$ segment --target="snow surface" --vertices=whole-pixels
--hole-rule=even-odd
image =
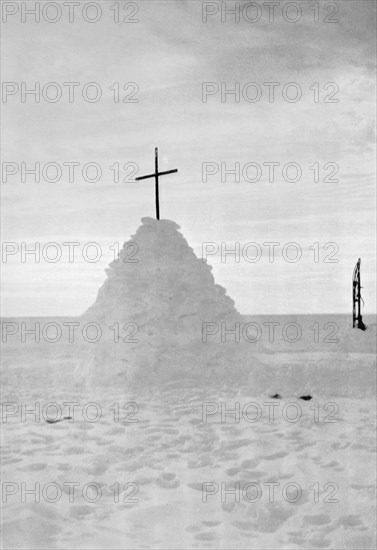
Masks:
[[[240,316],[223,288],[215,285],[209,266],[196,257],[173,222],[146,219],[131,241],[137,242],[139,263],[113,262],[95,303],[80,319],[59,319],[63,321],[100,322],[106,336],[98,344],[31,342],[12,338],[2,348],[2,401],[17,404],[16,412],[2,421],[3,465],[3,482],[14,483],[17,491],[3,500],[2,531],[3,547],[9,549],[221,549],[371,549],[376,547],[375,464],[376,439],[375,380],[376,318],[366,318],[367,332],[350,329],[348,316]],[[303,335],[296,343],[286,342],[279,331],[272,343],[265,330],[257,343],[221,341],[217,333],[205,345],[201,339],[201,322],[225,322],[277,323],[279,328],[293,322],[301,326]],[[53,424],[29,415],[22,420],[22,402],[29,410],[54,402],[66,412],[66,402],[77,402],[73,419]],[[115,322],[140,324],[138,344],[116,344],[105,328]],[[22,499],[21,485],[31,490],[38,482],[43,489],[51,482],[65,489],[55,502],[42,497],[38,503],[31,494]],[[136,483],[138,502],[131,502],[123,489],[117,503],[111,486]],[[88,502],[81,491],[86,484],[96,482],[103,492],[98,502]],[[259,484],[263,494],[253,503],[243,498],[242,488],[249,483]],[[301,494],[295,503],[283,498],[283,489],[288,482],[300,487]],[[338,327],[339,342],[325,342],[323,327],[332,322]],[[102,415],[93,422],[84,417],[87,403],[96,403]],[[212,483],[220,490],[203,502],[203,483]],[[74,501],[70,501],[66,483],[78,483]],[[315,342],[311,328],[317,322],[321,328],[320,338]],[[227,490],[238,490],[239,497],[222,495],[222,483]],[[19,323],[57,321],[46,319],[14,319]],[[276,488],[273,500],[268,493],[272,482]],[[299,397],[311,393],[312,399],[304,402]],[[242,411],[237,416],[226,411]],[[214,411],[203,417],[203,411]]]

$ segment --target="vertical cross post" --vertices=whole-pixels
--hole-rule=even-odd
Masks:
[[[155,147],[155,192],[156,212],[156,219],[158,220],[160,219],[159,202],[159,183],[158,162],[158,149],[159,148]]]

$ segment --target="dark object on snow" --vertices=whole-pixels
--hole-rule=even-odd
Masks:
[[[300,399],[307,401],[311,400],[312,398],[312,396],[308,395],[304,396],[300,396]]]
[[[54,424],[60,422],[64,420],[71,420],[72,418],[71,416],[67,416],[60,419],[47,419],[46,422],[50,424]]]
[[[361,259],[359,258],[353,272],[353,328],[358,328],[364,331],[366,327],[362,320],[361,309],[361,301],[364,302],[361,296],[361,282],[360,269]]]
[[[281,399],[281,395],[280,394],[276,394],[269,397],[276,399]]]

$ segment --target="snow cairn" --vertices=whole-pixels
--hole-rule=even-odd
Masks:
[[[242,318],[225,289],[215,283],[210,267],[205,260],[198,258],[181,233],[177,224],[168,220],[156,220],[148,217],[142,219],[142,224],[130,240],[125,243],[116,260],[110,263],[105,282],[99,290],[95,303],[83,314],[82,320],[87,323],[95,323],[101,327],[101,337],[96,341],[82,346],[77,374],[87,381],[110,385],[124,382],[137,385],[191,378],[212,381],[232,377],[239,379],[243,367],[241,344],[229,341],[222,343],[219,334],[204,341],[203,332],[203,323],[225,324],[229,329],[234,328],[236,322],[242,322]]]

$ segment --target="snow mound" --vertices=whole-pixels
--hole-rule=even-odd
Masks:
[[[242,363],[234,358],[240,354],[240,345],[226,347],[202,341],[203,322],[214,323],[228,322],[230,326],[242,320],[234,305],[234,301],[226,295],[225,289],[215,283],[210,267],[205,260],[197,258],[193,250],[179,231],[179,226],[172,221],[143,218],[142,224],[130,241],[126,242],[117,259],[111,263],[106,271],[107,278],[98,293],[96,301],[83,315],[83,321],[100,325],[102,333],[98,342],[85,345],[84,356],[77,370],[83,376],[106,383],[118,383],[122,380],[144,382],[154,380],[170,380],[176,378],[191,376],[211,377],[233,372],[233,364],[240,370]]]

